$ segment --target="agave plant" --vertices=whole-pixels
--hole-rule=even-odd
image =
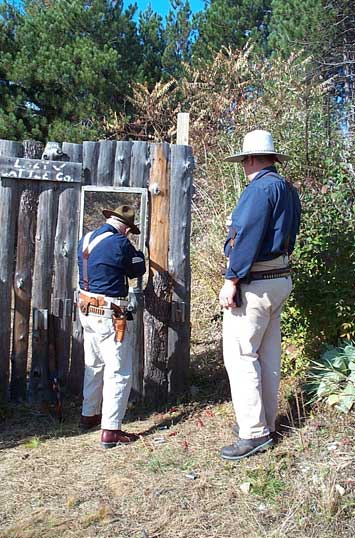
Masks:
[[[355,404],[355,343],[351,342],[338,347],[329,346],[325,352],[320,357],[319,361],[313,361],[312,365],[312,369],[309,375],[308,389],[312,396],[312,401],[325,401],[328,405],[333,406],[343,412],[349,412]]]

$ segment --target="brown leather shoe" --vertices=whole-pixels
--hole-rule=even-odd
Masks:
[[[101,424],[101,414],[97,414],[99,415],[87,416],[81,415],[80,421],[79,424],[79,428],[84,431],[86,431],[97,426]]]
[[[111,448],[115,447],[119,445],[128,444],[137,440],[138,440],[139,436],[135,434],[128,433],[121,430],[107,430],[103,429],[101,435],[101,446],[104,448]]]

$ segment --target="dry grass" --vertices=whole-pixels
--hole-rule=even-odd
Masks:
[[[274,450],[236,464],[225,462],[219,458],[219,448],[232,440],[230,429],[234,420],[230,402],[207,403],[206,399],[201,403],[185,404],[140,420],[136,419],[125,425],[129,431],[146,432],[134,445],[108,450],[100,449],[98,430],[81,436],[76,427],[79,411],[74,406],[66,410],[67,419],[62,427],[47,418],[34,416],[26,409],[10,411],[4,419],[1,458],[1,538],[129,538],[235,538],[328,537],[349,538],[355,535],[354,508],[354,460],[352,451],[355,425],[353,418],[329,414],[320,410],[315,418],[307,418],[299,428],[298,419]]]

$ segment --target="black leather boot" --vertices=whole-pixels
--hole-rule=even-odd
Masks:
[[[240,439],[231,445],[225,446],[221,451],[221,457],[224,459],[236,461],[252,455],[258,452],[262,452],[272,447],[273,441],[271,435],[267,435],[262,437],[251,439]]]

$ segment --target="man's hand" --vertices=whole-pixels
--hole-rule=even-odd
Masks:
[[[219,298],[220,305],[224,308],[235,308],[236,306],[234,299],[236,292],[236,287],[239,279],[235,279],[231,280],[230,279],[226,279],[224,284],[220,291]]]

